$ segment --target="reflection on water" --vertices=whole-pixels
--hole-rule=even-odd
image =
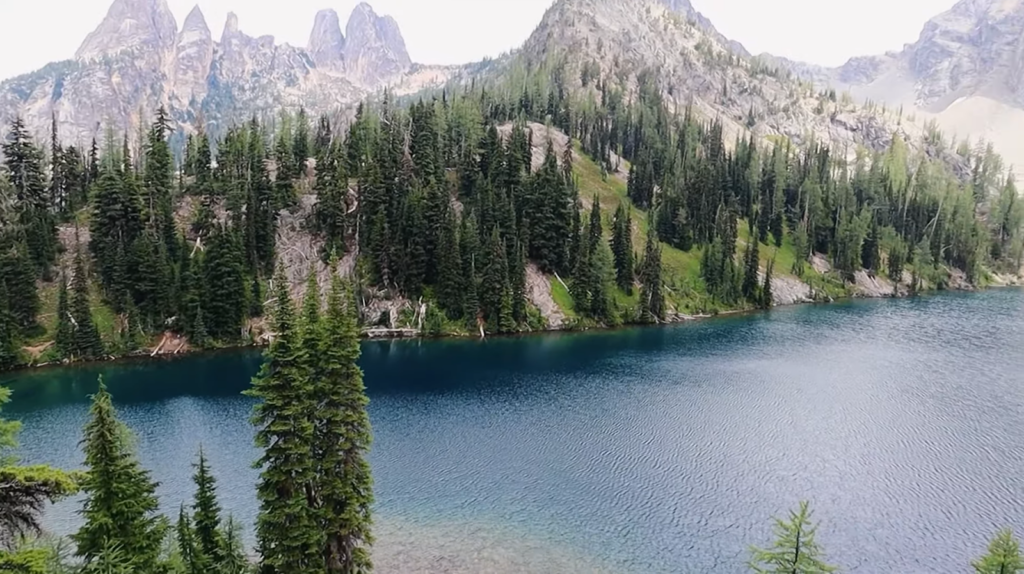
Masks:
[[[749,545],[768,542],[771,517],[809,498],[822,525],[818,535],[833,560],[853,572],[963,572],[998,526],[1024,527],[1024,292],[1008,290],[974,295],[947,295],[910,301],[876,301],[789,309],[668,328],[480,341],[370,342],[363,347],[375,440],[371,461],[376,479],[378,539],[375,561],[383,572],[732,572],[742,570]],[[232,352],[177,360],[20,373],[6,381],[16,392],[9,412],[26,422],[22,437],[24,459],[75,468],[82,461],[77,444],[97,375],[103,373],[125,420],[139,435],[140,456],[160,482],[161,502],[170,513],[191,496],[190,465],[201,443],[212,460],[225,507],[246,525],[256,517],[250,399],[240,396],[260,363],[257,352]],[[57,532],[73,531],[78,520],[73,502],[55,507],[47,522]]]

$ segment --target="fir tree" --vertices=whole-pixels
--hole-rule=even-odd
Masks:
[[[225,543],[221,527],[220,508],[216,495],[216,481],[211,472],[204,452],[200,449],[198,462],[193,465],[195,472],[193,479],[196,489],[193,507],[194,514],[192,530],[197,554],[204,562],[215,565],[222,565],[226,560]]]
[[[759,306],[763,309],[770,309],[773,305],[773,299],[772,280],[775,261],[773,258],[768,264],[765,274],[763,285],[760,292],[760,299]]]
[[[4,283],[0,280],[0,370],[6,370],[14,368],[18,362],[18,348],[16,332],[17,330],[14,319],[10,311],[9,298],[8,292]]]
[[[70,309],[74,326],[74,333],[73,356],[82,359],[95,359],[101,357],[104,353],[103,343],[93,319],[90,301],[88,279],[83,259],[80,250],[76,255],[74,266],[74,275],[72,279]]]
[[[634,256],[632,244],[632,230],[631,215],[625,203],[620,203],[615,215],[613,228],[612,249],[615,265],[617,286],[628,294],[632,295],[634,284]]]
[[[178,554],[186,574],[205,574],[209,571],[210,565],[204,558],[197,547],[196,540],[189,515],[183,504],[179,511],[179,517],[175,528],[175,532]]]
[[[513,322],[512,313],[511,287],[508,276],[508,267],[504,243],[496,227],[492,232],[488,244],[488,258],[484,269],[482,273],[479,291],[480,306],[488,326],[493,332],[504,333],[514,330],[514,325],[510,326]]]
[[[760,281],[759,272],[760,266],[759,243],[756,238],[751,237],[747,247],[744,259],[744,271],[742,289],[743,296],[749,301],[757,303],[759,299],[759,285]]]
[[[311,403],[309,360],[310,349],[303,348],[300,326],[297,322],[283,271],[279,271],[274,281],[276,301],[273,317],[274,339],[265,354],[264,364],[247,394],[260,400],[253,414],[253,423],[256,427],[256,445],[264,451],[255,465],[261,470],[256,494],[261,506],[256,525],[256,538],[262,566],[268,572],[309,573],[323,571],[323,532],[319,527],[306,495],[306,489],[314,480],[311,445],[314,429],[310,417],[316,407]]]
[[[160,107],[157,112],[157,116],[147,135],[143,180],[143,217],[150,232],[162,242],[165,250],[173,256],[177,247],[173,216],[173,161],[170,148],[167,141],[167,136],[170,129],[170,121],[164,108]]]
[[[56,259],[59,245],[57,236],[56,219],[53,212],[47,187],[42,151],[33,143],[22,118],[15,118],[5,142],[0,146],[15,194],[17,218],[23,233],[30,257],[35,269],[44,276],[47,276],[50,268]]]
[[[1024,572],[1024,558],[1021,554],[1019,540],[1015,538],[1011,530],[1007,529],[1000,531],[990,543],[987,554],[972,562],[973,569],[978,574],[1015,574],[1019,572]]]
[[[75,331],[71,313],[68,295],[68,287],[65,273],[61,273],[60,282],[58,293],[57,316],[57,324],[55,340],[55,347],[59,357],[65,359],[69,359],[73,357],[75,348]]]
[[[765,549],[754,547],[751,551],[752,556],[750,566],[753,571],[759,574],[826,574],[838,570],[824,562],[824,553],[815,540],[817,527],[811,521],[811,515],[808,502],[801,502],[798,512],[791,512],[788,520],[775,519],[775,539],[771,547]]]
[[[82,445],[86,458],[85,463],[88,470],[80,484],[86,496],[82,512],[84,524],[72,538],[77,546],[77,552],[87,565],[96,561],[112,548],[117,548],[122,554],[122,560],[135,572],[157,572],[159,554],[166,530],[164,519],[157,515],[158,504],[155,491],[157,485],[141,467],[131,447],[131,434],[117,418],[110,395],[101,379],[99,390],[94,396]]]
[[[236,231],[232,228],[218,227],[210,237],[209,244],[203,260],[204,294],[202,301],[205,327],[211,337],[221,340],[237,340],[240,336],[247,309],[245,267],[241,244]]]
[[[223,532],[225,544],[225,559],[221,566],[221,574],[244,574],[250,571],[250,565],[245,553],[246,552],[242,540],[242,528],[239,523],[229,516],[226,522]]]
[[[479,279],[477,263],[480,253],[479,238],[474,216],[468,215],[461,222],[459,241],[460,253],[462,257],[462,274],[464,293],[462,314],[471,329],[476,329],[481,311],[479,292]]]
[[[437,292],[438,302],[452,320],[463,315],[464,309],[465,287],[464,266],[461,252],[456,219],[453,215],[449,214],[445,219],[438,249],[438,271]]]
[[[332,282],[317,349],[314,390],[317,414],[314,429],[314,460],[318,461],[314,490],[320,503],[318,518],[325,537],[324,556],[327,571],[347,574],[371,571],[369,547],[373,543],[371,509],[373,502],[372,479],[366,458],[372,441],[370,423],[367,413],[368,402],[358,362],[360,351],[356,303],[349,287],[343,283],[336,273],[332,273]]]
[[[325,261],[335,257],[342,257],[347,249],[345,245],[347,222],[348,178],[340,148],[335,146],[325,149],[317,161],[315,189],[317,200],[314,215],[315,228],[324,242],[322,255]]]
[[[6,232],[0,235],[0,282],[4,283],[7,294],[8,311],[13,322],[12,335],[30,330],[36,326],[40,303],[38,294],[36,277],[27,248],[23,242],[17,242]]]
[[[879,270],[881,261],[880,252],[880,232],[877,218],[872,218],[872,221],[869,233],[863,244],[861,259],[861,263],[864,268],[873,274]]]
[[[662,280],[662,251],[653,222],[649,227],[644,259],[641,268],[640,277],[641,281],[640,302],[640,322],[645,323],[655,323],[665,320],[665,305]]]

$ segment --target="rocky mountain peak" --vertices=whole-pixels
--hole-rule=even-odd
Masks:
[[[174,78],[178,95],[187,102],[194,98],[200,101],[207,91],[207,81],[214,54],[214,44],[211,33],[201,9],[196,5],[188,15],[178,36],[175,53]]]
[[[179,39],[179,45],[181,42],[180,38],[187,32],[194,32],[203,36],[208,36],[212,38],[212,36],[204,15],[200,8],[197,4],[189,13],[185,19]]]
[[[364,2],[355,7],[346,26],[344,56],[346,70],[358,81],[366,85],[378,85],[407,71],[413,65],[397,22],[389,16],[381,17],[376,14],[370,5]]]
[[[315,19],[307,50],[311,58],[318,68],[334,71],[342,71],[344,67],[344,61],[345,39],[342,33],[338,13],[332,9],[318,11]]]
[[[662,0],[660,1],[672,11],[678,13],[693,21],[702,29],[736,54],[744,56],[750,56],[750,54],[740,42],[728,39],[716,29],[712,22],[700,12],[695,9],[689,0]]]
[[[76,53],[76,58],[80,60],[88,60],[115,54],[125,50],[142,47],[147,49],[162,51],[174,46],[177,35],[177,23],[165,0],[115,0],[99,25],[85,40]]]
[[[236,36],[240,34],[239,22],[237,15],[233,12],[228,12],[224,28],[222,33],[221,40],[222,43],[228,41],[232,36]]]

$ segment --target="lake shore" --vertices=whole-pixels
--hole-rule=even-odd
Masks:
[[[623,329],[673,326],[697,321],[767,312],[771,310],[752,308],[726,310],[711,314],[691,315],[671,312],[664,322],[656,324],[631,323],[613,327],[590,325],[584,327],[562,326],[539,330],[502,335],[495,334],[483,336],[473,333],[452,333],[440,335],[424,335],[418,329],[404,328],[387,329],[383,328],[364,329],[361,338],[366,341],[409,340],[457,340],[511,338],[528,337],[561,333],[566,334],[602,331],[609,332]],[[256,350],[266,348],[266,341],[211,348],[193,348],[186,339],[171,332],[166,332],[155,347],[128,354],[110,355],[101,360],[74,362],[49,362],[25,365],[6,373],[16,373],[20,371],[123,362],[167,361],[199,354],[214,354],[249,349]],[[817,300],[809,298],[782,298],[783,302],[774,304],[773,309],[809,305],[825,305],[862,299],[881,299],[904,298],[947,292],[978,292],[990,289],[1015,288],[1024,288],[1024,276],[993,275],[993,282],[979,288],[962,282],[950,289],[938,290],[926,290],[914,296],[909,290],[889,291],[859,287],[846,297]]]

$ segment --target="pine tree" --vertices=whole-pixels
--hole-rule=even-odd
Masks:
[[[801,502],[798,511],[790,513],[790,520],[775,519],[775,539],[771,547],[765,549],[754,547],[751,551],[752,557],[749,565],[753,571],[759,574],[825,574],[837,571],[836,567],[825,564],[822,550],[815,540],[817,526],[812,523],[808,502]]]
[[[749,301],[757,303],[759,296],[759,284],[760,280],[759,273],[760,266],[759,243],[756,238],[751,237],[747,247],[744,259],[744,272],[742,288],[742,295]]]
[[[14,118],[7,140],[0,146],[15,194],[15,207],[19,224],[24,235],[30,258],[36,271],[46,277],[57,256],[59,244],[57,234],[56,219],[53,212],[47,187],[44,169],[43,152],[33,143],[22,118]]]
[[[31,330],[37,323],[37,316],[40,306],[36,277],[27,248],[23,242],[16,241],[6,232],[0,235],[0,280],[6,288],[8,309],[13,323],[12,335]]]
[[[368,402],[358,362],[360,351],[356,302],[349,287],[339,279],[337,273],[332,273],[332,282],[317,344],[314,396],[317,405],[314,432],[313,458],[319,463],[313,488],[320,503],[318,519],[326,538],[324,553],[327,571],[347,574],[371,571],[369,548],[373,542],[371,511],[373,497],[370,467],[366,459],[372,439],[367,409]]]
[[[73,357],[84,359],[95,359],[104,355],[104,346],[92,316],[90,300],[88,279],[81,251],[77,251],[74,266],[74,275],[72,279],[70,309],[74,327]]]
[[[348,179],[341,150],[338,146],[331,146],[317,159],[315,191],[318,200],[314,211],[314,222],[315,228],[324,242],[322,255],[325,261],[335,257],[342,257],[346,250]]]
[[[229,515],[223,530],[223,536],[225,543],[225,559],[221,566],[221,572],[218,574],[244,574],[250,571],[250,565],[245,553],[246,551],[242,539],[242,526]]]
[[[158,506],[155,490],[157,485],[142,468],[132,450],[130,431],[117,419],[110,395],[101,379],[98,391],[93,397],[89,421],[86,426],[82,445],[85,453],[87,471],[80,484],[86,496],[82,512],[84,524],[72,537],[77,546],[77,553],[88,566],[113,547],[121,551],[121,559],[135,572],[157,572],[160,551],[166,530],[165,520],[157,514]]]
[[[479,237],[474,218],[471,214],[463,217],[461,224],[459,238],[460,251],[462,258],[462,274],[464,293],[462,314],[471,329],[476,330],[481,309],[478,289],[479,281],[477,262],[480,256]]]
[[[206,561],[197,547],[195,535],[189,516],[183,504],[179,511],[179,517],[175,529],[177,549],[185,574],[206,574],[211,565]]]
[[[524,324],[527,320],[527,296],[526,257],[525,246],[522,242],[517,240],[514,246],[509,266],[509,278],[511,290],[512,316],[514,324]]]
[[[264,451],[256,464],[261,471],[256,495],[261,504],[256,526],[257,545],[263,569],[271,572],[310,573],[323,571],[324,558],[322,553],[324,533],[320,530],[306,495],[306,488],[314,481],[311,444],[314,430],[310,417],[316,407],[311,403],[310,350],[302,346],[302,335],[288,291],[288,282],[281,269],[274,281],[276,301],[273,317],[274,339],[265,354],[264,365],[246,394],[260,400],[254,410],[253,423],[256,427],[256,445]]]
[[[972,562],[973,568],[977,574],[1015,574],[1019,572],[1024,572],[1024,558],[1021,554],[1019,540],[1015,538],[1011,530],[1007,529],[1000,531],[990,543],[987,554]]]
[[[773,297],[772,283],[775,260],[773,258],[768,264],[765,275],[763,285],[760,292],[760,299],[759,306],[763,309],[769,309],[774,305]]]
[[[210,237],[208,247],[203,259],[204,293],[202,300],[205,327],[211,337],[221,340],[233,341],[239,339],[248,307],[246,303],[246,290],[247,284],[241,243],[234,228],[218,227]]]
[[[9,298],[8,292],[4,283],[0,280],[0,370],[6,370],[14,368],[18,362],[17,326],[10,311]]]
[[[64,359],[69,359],[73,357],[75,348],[75,330],[72,321],[71,311],[68,296],[68,287],[65,273],[61,273],[60,282],[58,293],[57,316],[57,324],[55,340],[55,346],[58,356]]]
[[[634,284],[634,256],[632,244],[632,231],[631,214],[624,202],[619,205],[616,212],[613,229],[612,248],[615,265],[617,286],[628,294],[632,295]]]
[[[192,529],[197,555],[201,557],[203,562],[217,566],[224,564],[227,558],[225,551],[225,543],[221,527],[220,508],[216,495],[216,481],[211,472],[204,452],[200,449],[198,462],[192,466],[195,470],[193,478],[196,488],[193,506],[194,514]]]
[[[873,274],[879,270],[881,261],[880,252],[880,232],[877,218],[872,218],[870,231],[863,244],[861,259],[861,263],[864,268]]]
[[[488,244],[488,258],[482,274],[479,290],[480,306],[488,326],[492,331],[500,333],[510,332],[509,326],[513,321],[511,316],[512,312],[511,287],[508,277],[508,267],[504,243],[496,227],[492,232]]]
[[[652,221],[649,227],[645,255],[641,268],[640,276],[641,280],[640,303],[640,322],[645,323],[656,323],[665,320],[665,305],[662,280],[662,253],[655,226]]]
[[[454,215],[450,214],[444,220],[442,232],[438,248],[438,272],[437,291],[438,303],[452,320],[464,315],[464,268],[459,239],[456,219]]]
[[[147,135],[143,180],[143,217],[150,232],[162,242],[165,250],[174,257],[177,244],[173,216],[173,160],[167,138],[170,128],[170,121],[164,108],[160,107],[157,112],[157,116]]]

